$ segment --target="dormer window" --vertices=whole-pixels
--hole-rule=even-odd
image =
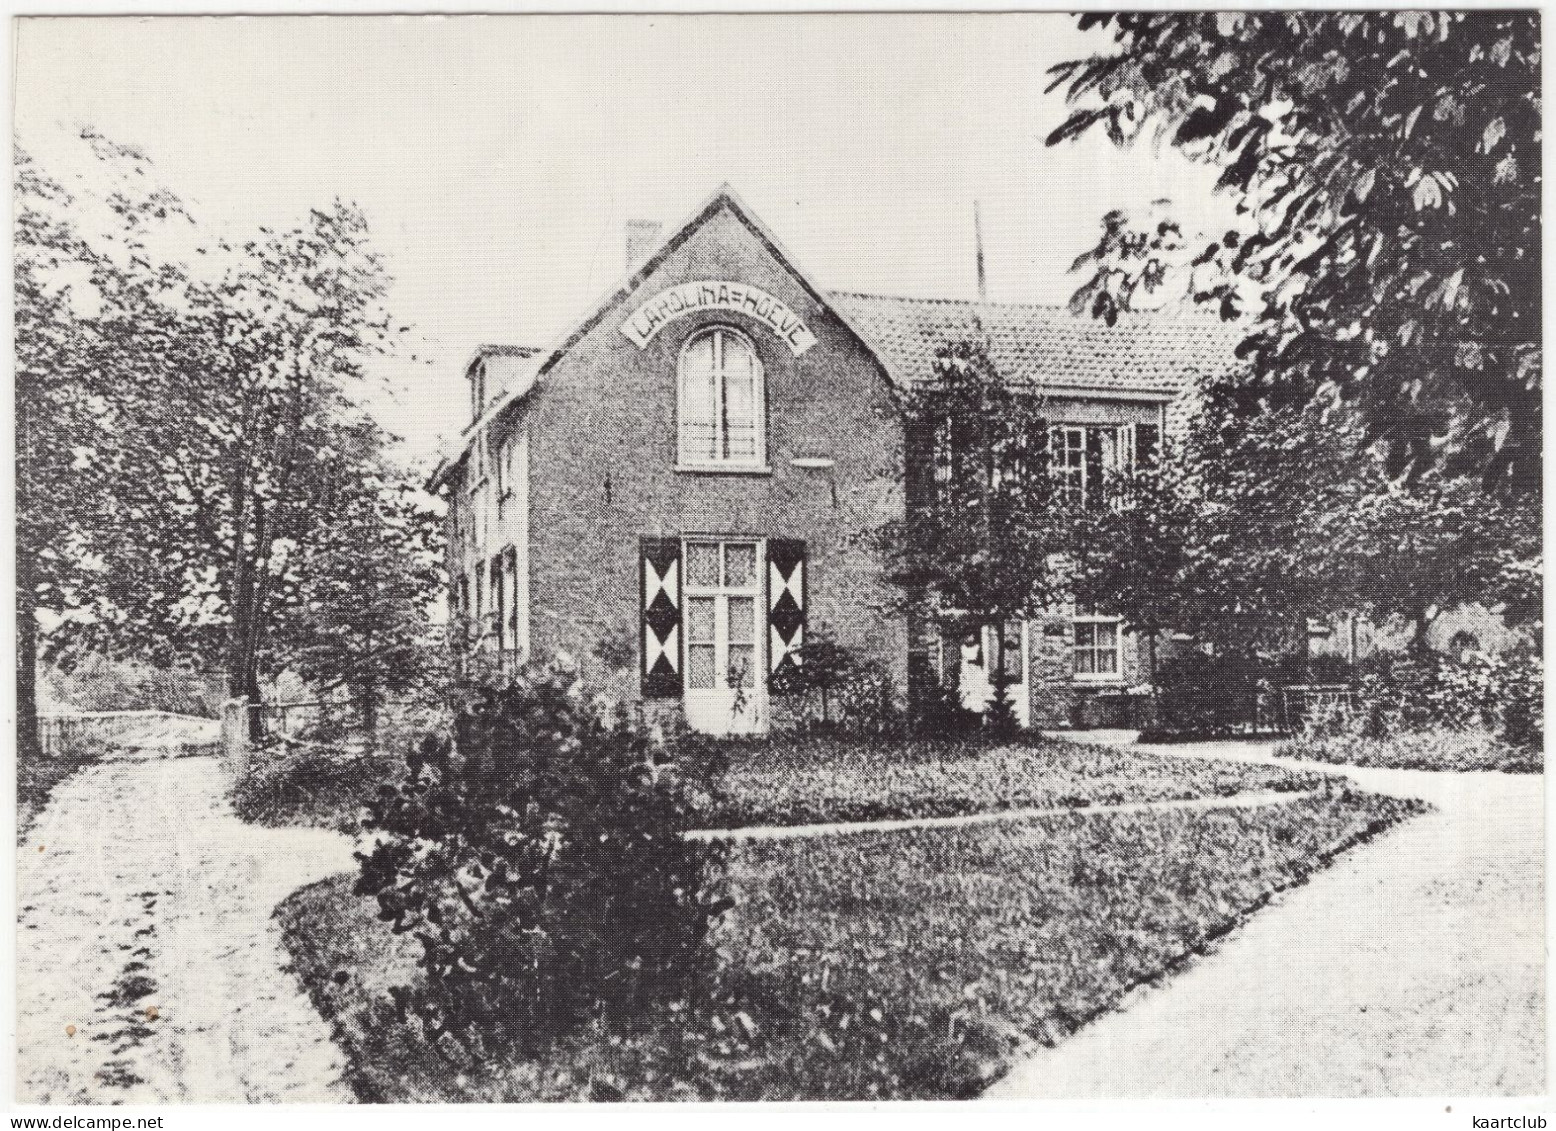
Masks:
[[[753,347],[743,335],[726,327],[715,327],[691,337],[681,352],[678,379],[678,462],[680,467],[697,470],[761,470],[765,463],[765,393],[762,368]]]

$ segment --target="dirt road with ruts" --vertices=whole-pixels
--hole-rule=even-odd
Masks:
[[[351,1099],[329,1031],[289,971],[272,909],[299,886],[353,866],[349,839],[326,830],[269,830],[240,822],[225,798],[225,775],[215,753],[215,722],[167,719],[61,783],[18,850],[17,1095],[22,1103],[339,1102]]]

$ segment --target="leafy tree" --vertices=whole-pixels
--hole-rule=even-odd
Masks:
[[[1157,641],[1162,632],[1181,629],[1203,617],[1203,604],[1185,592],[1195,549],[1194,536],[1203,529],[1186,477],[1181,445],[1171,445],[1157,462],[1133,468],[1111,479],[1107,491],[1107,505],[1078,514],[1071,546],[1071,571],[1074,600],[1083,605],[1104,609],[1123,618],[1125,630],[1144,640],[1154,684]]]
[[[13,274],[17,434],[16,497],[17,544],[15,613],[18,629],[16,668],[19,706],[18,745],[23,758],[38,753],[36,694],[38,588],[46,582],[45,548],[64,542],[63,519],[73,512],[54,487],[72,480],[68,474],[71,425],[90,415],[73,395],[80,389],[68,379],[83,368],[74,350],[83,340],[67,295],[47,284],[50,266],[76,256],[74,233],[50,218],[43,208],[65,196],[62,188],[43,176],[25,153],[17,150]]]
[[[244,244],[239,260],[216,285],[190,284],[182,336],[166,358],[167,399],[178,391],[182,407],[160,435],[162,488],[179,505],[167,532],[185,566],[178,609],[187,623],[209,621],[221,628],[219,644],[232,695],[259,698],[259,662],[275,613],[298,597],[301,564],[312,547],[328,538],[338,505],[351,499],[353,482],[379,469],[371,454],[361,450],[360,414],[352,400],[365,389],[367,360],[387,348],[391,330],[379,305],[386,283],[379,261],[368,247],[366,223],[359,210],[338,203],[328,211],[314,211],[306,224]]]
[[[1306,640],[1306,622],[1360,610],[1381,621],[1399,617],[1414,626],[1416,643],[1424,647],[1428,625],[1440,612],[1474,601],[1500,605],[1510,623],[1536,624],[1540,613],[1519,568],[1539,555],[1538,524],[1529,513],[1538,503],[1525,497],[1487,496],[1477,482],[1430,469],[1412,480],[1392,479],[1354,410],[1333,396],[1248,417],[1209,408],[1181,442],[1171,447],[1162,469],[1123,482],[1113,505],[1093,515],[1076,552],[1077,594],[1117,609],[1135,625],[1184,631],[1234,648],[1287,649]]]
[[[817,625],[808,630],[803,644],[792,653],[792,659],[780,666],[771,678],[770,689],[775,696],[797,699],[802,709],[807,698],[814,694],[821,713],[821,722],[826,726],[832,722],[832,706],[859,667],[858,658],[848,649],[837,642],[834,635],[824,626]]]
[[[408,693],[430,674],[438,650],[429,639],[429,602],[441,587],[441,523],[416,485],[377,456],[383,442],[375,427],[365,423],[341,439],[361,451],[348,464],[359,472],[341,482],[331,510],[331,520],[299,555],[297,597],[277,618],[276,650],[321,696],[346,687],[359,711],[369,745],[376,739],[379,711],[387,695]]]
[[[1099,248],[1079,262],[1094,274],[1075,296],[1078,305],[1110,320],[1142,296],[1178,279],[1195,299],[1250,321],[1242,350],[1252,366],[1227,386],[1231,406],[1245,412],[1304,404],[1331,386],[1357,408],[1368,440],[1381,441],[1388,475],[1478,471],[1498,491],[1538,493],[1541,462],[1541,127],[1539,14],[1532,11],[1243,12],[1089,14],[1079,20],[1112,36],[1111,50],[1053,68],[1072,113],[1047,139],[1053,145],[1100,127],[1120,146],[1146,132],[1223,169],[1219,186],[1233,195],[1246,222],[1222,239],[1191,246],[1169,220],[1139,231],[1120,215],[1109,216]]]
[[[1527,584],[1531,562],[1536,575],[1541,554],[1539,502],[1527,496],[1487,499],[1476,483],[1431,472],[1411,485],[1383,479],[1373,468],[1375,491],[1360,495],[1349,526],[1356,534],[1345,550],[1361,605],[1377,619],[1396,617],[1413,627],[1412,647],[1426,649],[1428,629],[1441,613],[1474,602],[1498,609],[1508,624],[1527,628],[1538,637],[1543,613],[1536,583],[1532,594]]]
[[[238,245],[201,230],[173,194],[152,187],[145,155],[85,132],[98,164],[84,183],[110,185],[97,197],[72,198],[22,156],[17,160],[18,430],[21,503],[19,614],[19,674],[30,681],[35,623],[49,628],[45,652],[59,659],[90,652],[217,664],[227,671],[229,693],[257,698],[262,657],[278,662],[272,639],[278,614],[301,599],[302,564],[346,514],[364,477],[383,474],[379,434],[357,407],[372,357],[390,348],[396,333],[381,305],[387,282],[359,210],[339,202],[286,231],[267,231]]]
[[[1187,553],[1180,585],[1178,628],[1228,647],[1288,650],[1305,646],[1307,622],[1357,606],[1355,556],[1356,504],[1373,482],[1363,485],[1365,462],[1350,436],[1327,419],[1318,405],[1296,405],[1247,418],[1209,408],[1181,445],[1184,465],[1177,470],[1189,516]]]
[[[83,137],[108,191],[95,197],[69,193],[22,148],[15,149],[13,272],[16,435],[17,670],[19,746],[24,755],[36,750],[36,673],[38,661],[58,654],[58,642],[70,634],[107,636],[117,627],[119,602],[149,558],[136,508],[123,506],[151,476],[141,450],[123,439],[134,434],[152,399],[147,343],[117,340],[115,331],[134,322],[127,308],[143,306],[163,283],[146,258],[148,229],[186,218],[177,204],[161,194],[136,191],[134,181],[144,174],[144,157],[86,130]]]
[[[1069,593],[1063,556],[1079,504],[1066,498],[1048,469],[1047,448],[1049,407],[1035,391],[1008,383],[997,371],[984,344],[968,340],[941,346],[934,362],[934,380],[903,394],[908,473],[908,505],[904,519],[885,525],[877,534],[889,577],[925,614],[938,621],[963,621],[976,625],[999,624],[1056,603]]]

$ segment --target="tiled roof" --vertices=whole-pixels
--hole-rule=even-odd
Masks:
[[[1170,396],[1182,390],[1195,375],[1224,371],[1237,363],[1232,351],[1244,333],[1235,326],[1193,313],[1135,313],[1122,316],[1113,327],[1098,319],[1074,316],[1063,307],[880,296],[836,291],[828,298],[892,371],[897,381],[910,382],[932,379],[935,354],[940,345],[986,334],[993,363],[1007,380],[1050,387]]]

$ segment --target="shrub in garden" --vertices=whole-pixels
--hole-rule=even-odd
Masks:
[[[979,730],[982,722],[981,713],[968,709],[964,704],[959,690],[936,683],[930,683],[914,708],[913,725],[915,733],[928,737],[960,737]]]
[[[1362,732],[1372,738],[1431,728],[1490,730],[1510,745],[1534,750],[1543,745],[1543,661],[1531,648],[1498,655],[1467,651],[1462,657],[1422,650],[1405,653],[1377,653],[1362,662],[1358,688],[1363,710]]]
[[[893,680],[883,665],[872,661],[855,664],[842,685],[838,697],[838,723],[841,730],[848,734],[864,736],[896,735],[904,729],[904,717],[898,705]]]
[[[456,718],[452,736],[429,735],[409,754],[404,779],[383,789],[366,823],[374,843],[360,858],[357,894],[372,894],[396,932],[413,932],[422,945],[421,982],[391,991],[401,1018],[414,1017],[431,1040],[448,1033],[475,1047],[496,1036],[531,1048],[586,1018],[610,1019],[634,1013],[646,1002],[679,993],[707,960],[706,933],[730,903],[722,897],[723,859],[719,847],[682,837],[714,803],[715,754],[687,735],[671,745],[601,701],[588,699],[570,669],[553,666],[523,670],[508,686],[474,689]]]
[[[1288,755],[1324,761],[1393,767],[1469,771],[1539,772],[1543,765],[1543,662],[1532,649],[1494,655],[1471,651],[1456,656],[1420,649],[1404,653],[1379,653],[1364,659],[1357,684],[1358,711],[1335,704],[1325,711],[1309,712],[1299,733],[1283,749]]]
[[[783,664],[773,675],[769,685],[771,693],[795,702],[799,713],[826,729],[836,729],[849,734],[874,735],[896,733],[902,729],[902,714],[897,704],[894,685],[889,673],[878,662],[862,660],[840,643],[824,628],[811,629],[804,644],[793,653],[795,661]]]
[[[1158,674],[1160,724],[1170,731],[1212,735],[1230,733],[1253,720],[1255,698],[1264,675],[1265,663],[1257,655],[1230,651],[1210,655],[1194,650],[1160,663]]]
[[[1019,720],[1010,691],[1012,680],[1003,670],[996,669],[992,676],[992,693],[983,713],[982,721],[985,730],[996,736],[1008,737],[1016,733],[1020,728]]]
[[[360,830],[362,815],[377,795],[382,784],[395,778],[397,767],[391,755],[344,747],[308,744],[273,748],[268,756],[256,757],[248,773],[232,786],[231,801],[240,820],[270,827],[327,827],[353,834]]]
[[[1480,722],[1481,709],[1469,680],[1445,679],[1441,669],[1446,658],[1424,649],[1411,652],[1378,652],[1365,658],[1359,665],[1357,688],[1363,716],[1360,730],[1367,737],[1382,738],[1403,731],[1445,726],[1457,729]]]
[[[820,714],[822,724],[832,724],[839,695],[857,667],[855,657],[824,628],[818,626],[808,632],[804,643],[791,653],[791,660],[780,665],[771,678],[769,688],[771,694],[794,701],[802,712],[810,710],[812,705]]]
[[[1544,681],[1543,658],[1536,649],[1519,649],[1501,657],[1499,717],[1501,739],[1509,745],[1531,751],[1542,751],[1544,743]]]
[[[916,690],[909,722],[913,733],[926,737],[960,737],[976,731],[982,726],[982,716],[964,705],[959,689],[946,686],[926,671],[924,678],[915,681]]]

